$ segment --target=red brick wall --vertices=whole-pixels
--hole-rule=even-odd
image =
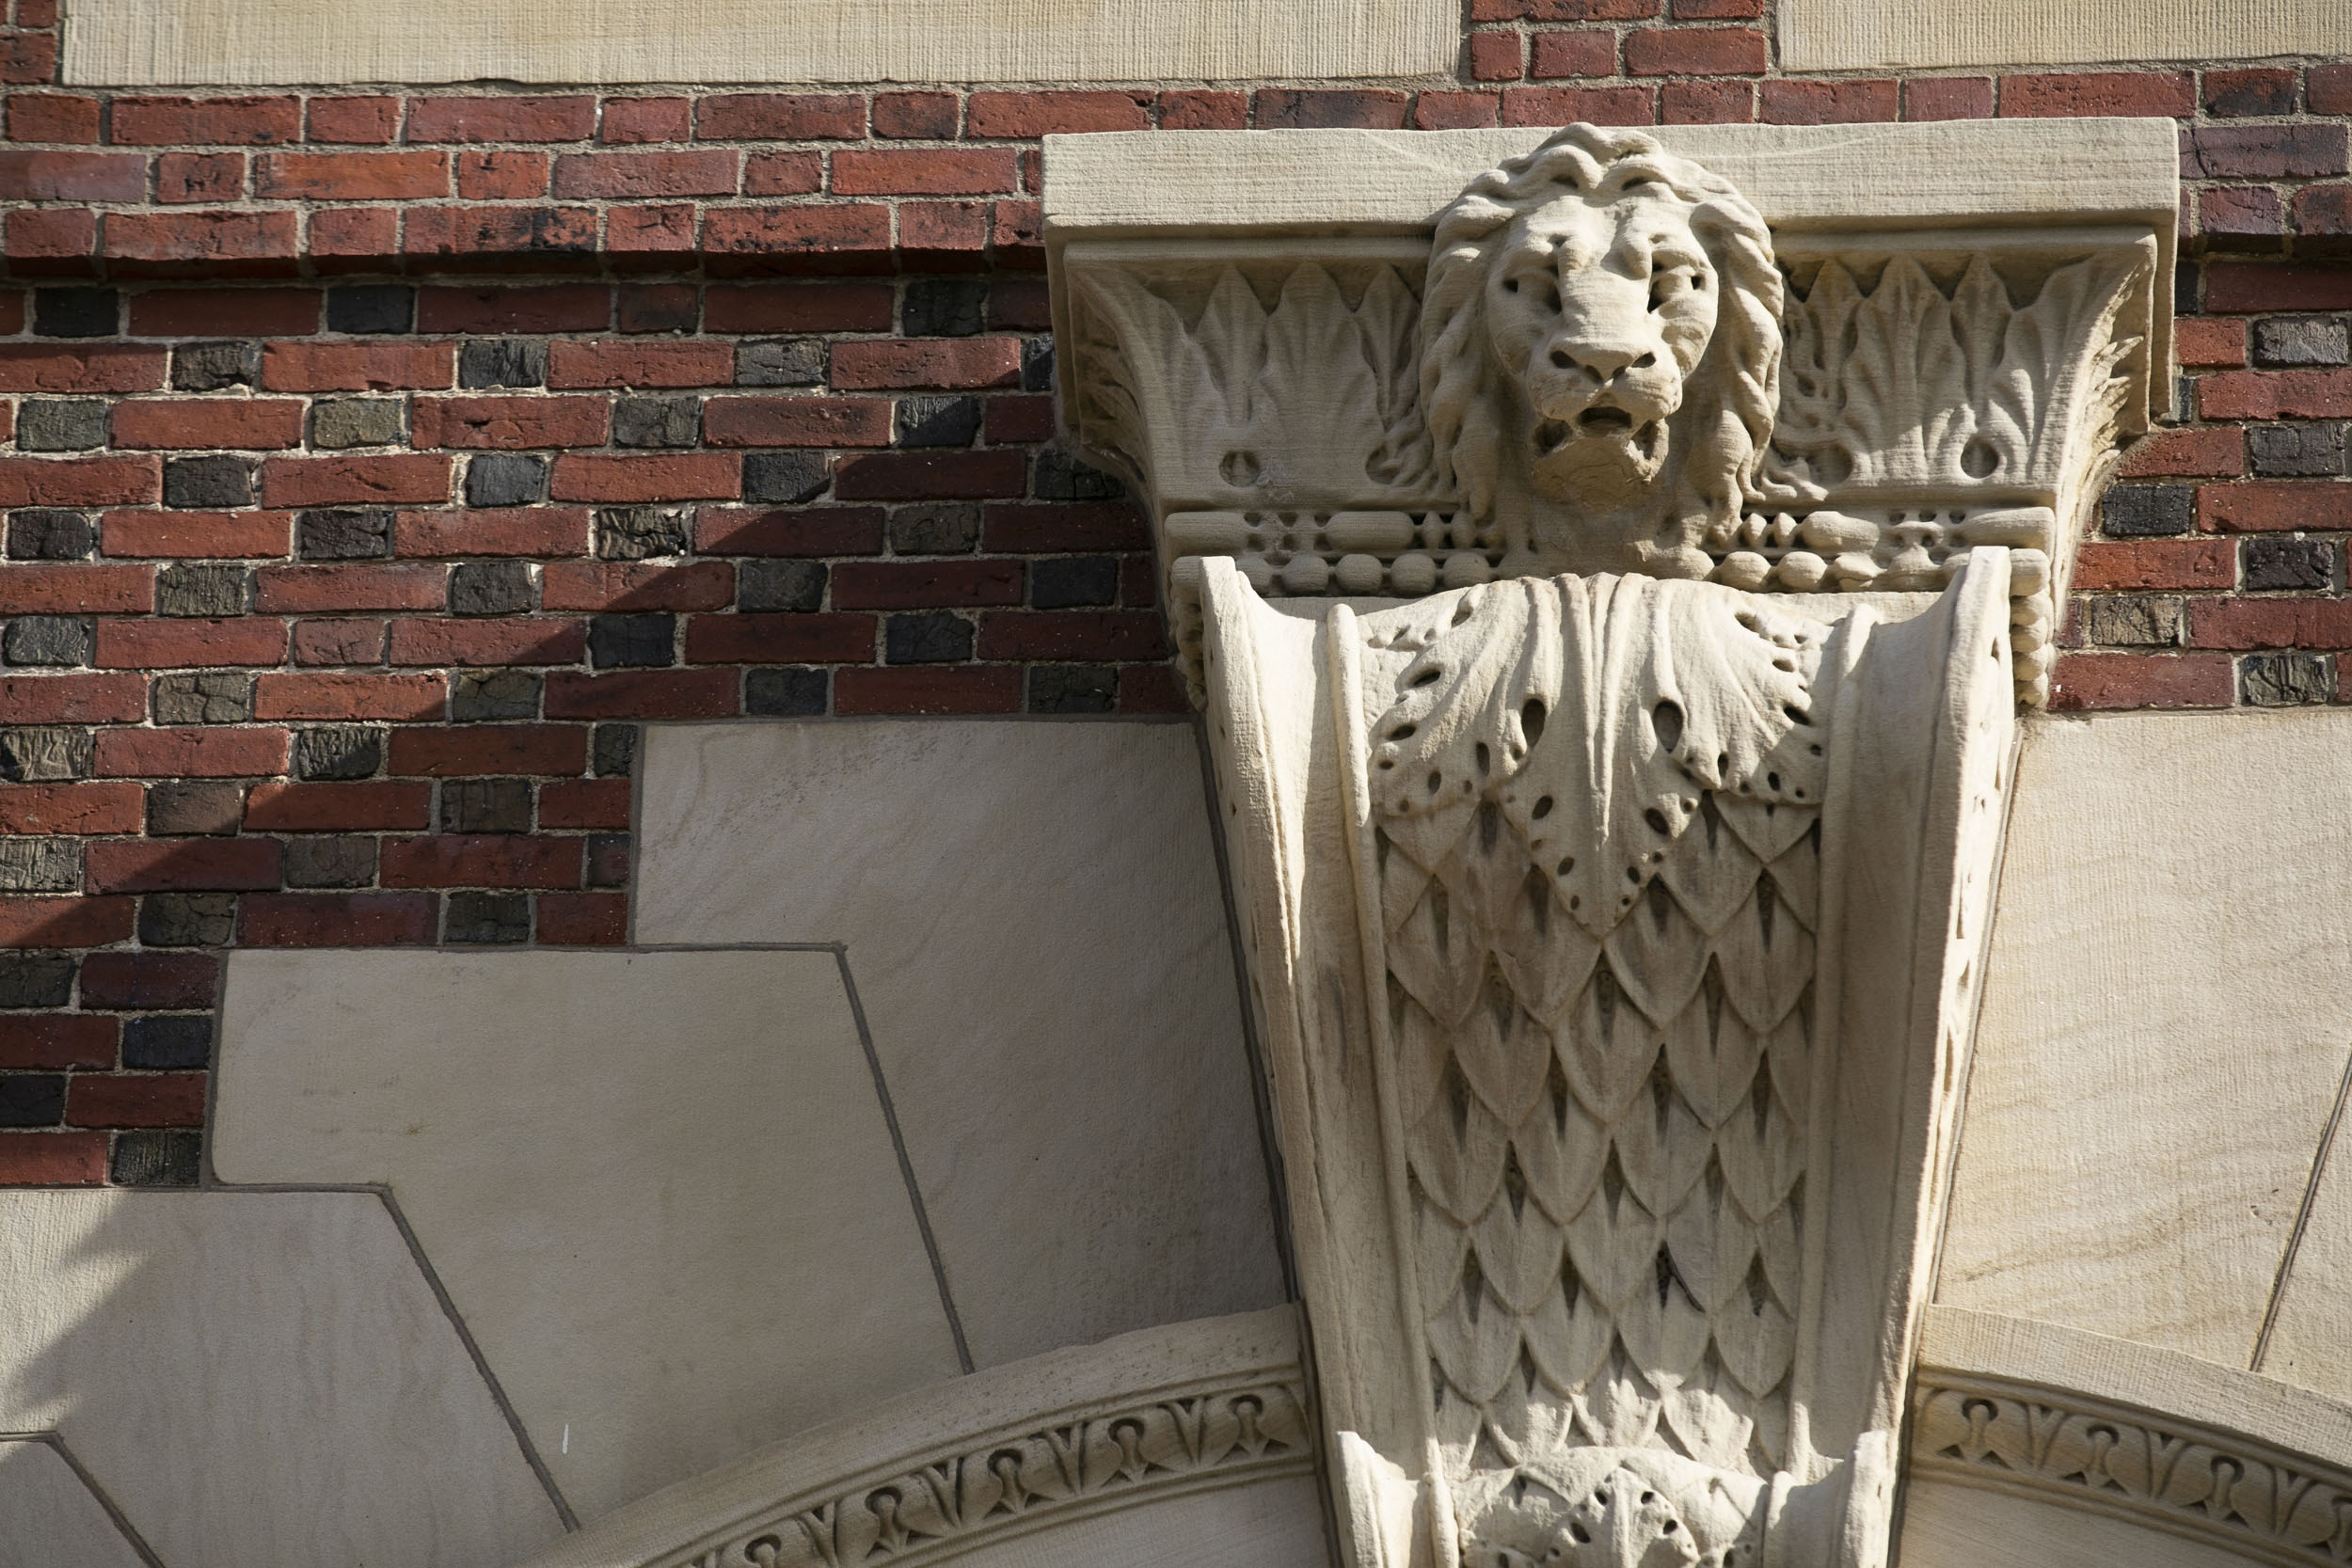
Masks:
[[[6,141],[0,144],[0,1182],[184,1182],[195,1170],[222,951],[235,945],[624,942],[632,748],[638,721],[818,713],[1168,712],[1178,708],[1140,517],[1109,483],[1051,450],[1050,349],[1036,228],[1037,136],[1105,129],[1871,120],[2124,113],[2175,116],[2185,128],[2180,420],[2140,447],[2080,563],[2059,706],[2219,706],[2352,697],[2345,420],[2352,416],[2352,182],[2345,179],[2352,64],[1788,79],[1776,71],[1761,0],[1470,1],[1459,79],[1439,84],[1085,90],[99,93],[55,87],[55,0],[18,0],[0,41]]]

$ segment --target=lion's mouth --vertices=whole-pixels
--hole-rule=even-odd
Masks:
[[[1575,440],[1586,439],[1625,442],[1643,461],[1654,461],[1661,452],[1665,435],[1663,421],[1653,420],[1638,423],[1628,410],[1604,404],[1584,409],[1570,421],[1549,419],[1540,420],[1534,435],[1540,454],[1550,456]]]

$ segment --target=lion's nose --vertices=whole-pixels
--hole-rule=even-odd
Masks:
[[[1591,340],[1557,340],[1549,350],[1549,363],[1558,370],[1583,369],[1599,384],[1605,385],[1627,368],[1646,369],[1656,365],[1655,352],[1641,345]]]

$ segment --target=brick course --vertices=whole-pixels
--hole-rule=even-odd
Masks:
[[[1470,0],[1453,83],[751,92],[693,88],[109,93],[57,86],[53,9],[20,3],[0,39],[0,621],[34,618],[20,645],[82,663],[0,669],[0,834],[31,842],[29,888],[0,892],[0,946],[30,963],[0,1007],[0,1071],[63,1075],[57,1121],[0,1134],[0,1182],[103,1182],[119,1130],[199,1125],[205,1066],[134,1043],[208,1006],[224,946],[625,942],[633,726],[646,721],[783,715],[1181,711],[1141,514],[1070,478],[1052,442],[1036,137],[1111,130],[1860,121],[2152,113],[2179,120],[2185,187],[2178,345],[2186,416],[2137,446],[2081,562],[2053,690],[2059,708],[2196,707],[2342,698],[2332,654],[2351,648],[2352,369],[2342,347],[2352,323],[2352,65],[2265,62],[1997,73],[1786,75],[1775,67],[1763,0]],[[516,900],[527,926],[468,917],[484,896]]]

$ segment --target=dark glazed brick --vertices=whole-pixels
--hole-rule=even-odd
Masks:
[[[344,888],[367,886],[373,881],[375,870],[375,841],[370,838],[335,838],[305,836],[290,836],[285,842],[284,877],[289,888]]]
[[[2254,474],[2265,477],[2307,477],[2342,475],[2345,470],[2345,424],[2338,423],[2249,427],[2247,432],[2248,455]]]
[[[214,1035],[213,1021],[208,1015],[135,1018],[126,1022],[122,1037],[121,1055],[123,1068],[145,1070],[180,1070],[202,1069],[210,1065]],[[210,944],[225,945],[230,938],[225,932]]]
[[[545,499],[548,483],[548,464],[542,457],[512,453],[486,453],[473,456],[467,465],[464,494],[467,505],[483,509],[530,505]]]
[[[16,436],[20,450],[30,451],[59,451],[93,450],[107,443],[109,405],[103,400],[26,399],[18,408]]]
[[[63,727],[0,728],[0,781],[10,784],[60,782],[89,777],[92,768],[93,743],[90,730]]]
[[[960,280],[919,280],[907,284],[901,313],[901,335],[907,338],[961,337],[977,335],[985,329],[989,286],[986,282]]]
[[[632,838],[627,832],[592,833],[587,840],[586,882],[593,887],[621,887],[628,885]]]
[[[250,602],[252,573],[243,566],[177,563],[164,567],[157,575],[155,585],[155,610],[159,616],[187,618],[218,618],[244,615]]]
[[[528,781],[516,779],[468,779],[445,781],[440,787],[440,832],[447,833],[527,833],[532,830],[532,786]]]
[[[801,717],[824,715],[828,708],[829,683],[827,672],[817,668],[779,667],[752,669],[747,673],[744,695],[745,713],[764,717]]]
[[[34,292],[34,331],[38,336],[56,338],[87,338],[111,336],[119,330],[121,302],[118,292],[109,288],[47,288]]]
[[[138,939],[144,945],[161,947],[226,946],[232,941],[236,897],[230,893],[159,894],[148,894],[141,901],[137,924]],[[200,1062],[179,1064],[125,1064],[130,1065],[168,1066],[201,1066]]]
[[[893,509],[886,523],[890,551],[901,555],[971,554],[977,546],[982,515],[976,503],[945,502],[913,504]]]
[[[391,554],[394,514],[388,509],[303,511],[297,516],[295,528],[296,554],[304,560],[337,561],[388,557]]]
[[[593,768],[597,777],[627,777],[632,772],[640,726],[621,723],[606,723],[596,726],[593,741]]]
[[[0,837],[0,893],[67,893],[79,891],[82,881],[82,846],[78,840],[65,838],[13,836]]]
[[[2241,586],[2248,590],[2324,590],[2330,586],[2336,546],[2320,540],[2285,537],[2256,537],[2243,543]]]
[[[448,607],[453,614],[472,616],[525,613],[533,608],[536,597],[531,566],[520,561],[458,563],[450,574]]]
[[[2339,315],[2265,318],[2254,323],[2253,356],[2255,364],[2267,368],[2339,366],[2352,360],[2352,338],[2347,337],[2347,319]]]
[[[128,1187],[176,1188],[195,1187],[199,1183],[201,1135],[197,1131],[177,1129],[134,1129],[116,1133],[109,1159],[108,1180],[116,1185]]]
[[[197,672],[158,675],[152,683],[152,713],[155,723],[169,726],[247,722],[253,715],[254,676],[237,672]]]
[[[2296,73],[2289,69],[2207,71],[2202,76],[2202,103],[2208,114],[2217,117],[2253,117],[2293,114]]]
[[[628,448],[674,448],[692,446],[699,440],[702,403],[697,397],[622,396],[612,409],[612,439],[614,446]]]
[[[1117,597],[1119,568],[1116,560],[1106,557],[1044,559],[1032,562],[1029,570],[1030,604],[1039,610],[1112,605]]]
[[[0,658],[9,665],[71,668],[89,665],[94,652],[95,622],[86,617],[22,617],[8,622],[0,638]]]
[[[597,510],[595,515],[597,557],[608,560],[639,560],[683,554],[691,548],[693,519],[691,509],[645,506]]]
[[[746,453],[743,465],[742,494],[747,500],[791,505],[821,495],[828,483],[826,461],[822,453],[796,451]]]
[[[979,399],[968,397],[930,396],[901,399],[896,406],[896,441],[898,446],[915,448],[957,448],[969,446],[978,432],[983,412]]]
[[[821,609],[827,579],[827,568],[822,562],[800,560],[764,560],[745,562],[738,570],[738,609],[746,611],[814,612]]]
[[[535,673],[504,670],[458,672],[453,684],[450,706],[451,720],[459,722],[532,719],[539,715],[545,677]]]
[[[147,794],[147,831],[152,836],[225,836],[238,832],[244,812],[244,789],[240,784],[227,781],[205,780],[159,783],[150,787]]]
[[[1026,708],[1032,713],[1095,713],[1114,711],[1117,699],[1117,671],[1111,667],[1081,665],[1077,666],[1034,666],[1028,671]]]
[[[350,285],[328,290],[326,319],[329,331],[358,335],[404,334],[412,330],[415,317],[416,289],[403,285]]]
[[[297,729],[291,747],[294,771],[300,779],[316,781],[365,779],[376,773],[383,762],[384,732],[378,727],[360,725],[322,725]]]
[[[2249,705],[2293,705],[2327,703],[2329,699],[2328,660],[2319,656],[2296,653],[2249,655],[2240,660],[2241,701]]]
[[[1073,500],[1104,500],[1122,499],[1126,491],[1118,479],[1057,450],[1047,449],[1037,454],[1033,490],[1039,499]]]
[[[2102,504],[2102,531],[2112,537],[2138,537],[2183,534],[2189,532],[2194,525],[2194,487],[2185,485],[2119,485],[2109,490]]]
[[[545,342],[517,339],[469,340],[461,345],[458,371],[459,386],[468,388],[535,388],[545,385],[548,372],[548,348]]]
[[[667,614],[605,614],[590,618],[588,642],[592,664],[597,668],[644,668],[665,667],[675,663],[675,616]]]
[[[253,505],[255,468],[250,460],[230,456],[203,456],[170,459],[164,464],[163,489],[165,506],[175,508],[218,510]]]
[[[970,659],[975,633],[971,623],[952,613],[941,611],[895,615],[886,620],[884,632],[885,658],[891,664],[950,662]]]
[[[361,398],[324,401],[315,404],[310,414],[310,441],[313,447],[334,450],[399,444],[406,436],[405,402],[395,398]]]
[[[171,354],[171,384],[175,389],[189,391],[215,391],[235,387],[252,387],[259,383],[262,345],[257,341],[211,341],[179,344]]]
[[[509,944],[528,942],[531,932],[531,900],[528,895],[481,892],[454,892],[448,896],[445,940],[453,943],[482,944]]]
[[[61,1007],[71,999],[75,969],[73,959],[62,954],[42,952],[24,953],[0,952],[0,1008]]]
[[[1021,383],[1023,391],[1046,392],[1053,390],[1055,379],[1055,358],[1052,339],[1035,339],[1023,341]]]
[[[0,1127],[15,1128],[56,1125],[63,1120],[67,1079],[61,1074],[13,1073],[0,1076]]]
[[[8,558],[17,560],[72,561],[87,559],[97,547],[97,528],[85,514],[56,509],[34,508],[14,512],[8,518],[6,540]]]
[[[826,380],[826,350],[823,342],[818,339],[796,338],[745,341],[737,346],[735,380],[738,385],[770,387],[811,387],[820,385]]]

